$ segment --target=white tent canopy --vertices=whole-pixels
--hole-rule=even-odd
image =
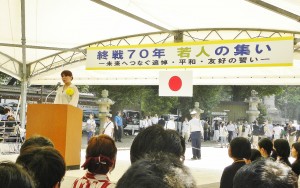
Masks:
[[[166,0],[162,1],[154,0],[150,1],[142,0],[94,0],[95,2],[87,0],[26,0],[25,5],[25,17],[26,63],[26,71],[29,84],[56,84],[60,79],[60,72],[65,69],[71,70],[74,74],[74,83],[80,85],[158,85],[158,70],[129,70],[97,71],[85,70],[86,53],[85,49],[89,46],[105,46],[173,42],[173,35],[183,31],[183,41],[204,40],[219,40],[224,39],[291,36],[295,36],[294,67],[235,68],[215,68],[193,69],[193,85],[252,85],[266,85],[283,84],[298,85],[300,81],[300,58],[299,51],[300,25],[299,21],[300,5],[300,0],[276,0],[254,1],[228,0],[224,1],[216,0],[205,1],[201,0],[190,0],[182,1]],[[22,81],[23,69],[22,65],[22,37],[21,0],[0,0],[0,70]]]

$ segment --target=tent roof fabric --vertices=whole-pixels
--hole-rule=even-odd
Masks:
[[[153,43],[153,41],[165,41],[169,42],[174,40],[172,34],[177,31],[190,32],[194,34],[207,36],[210,31],[218,31],[210,35],[210,40],[220,39],[218,35],[222,29],[234,36],[234,32],[239,32],[243,30],[252,32],[243,32],[239,37],[249,38],[249,33],[260,36],[273,31],[279,36],[284,34],[293,35],[295,38],[294,67],[260,68],[193,69],[194,85],[248,84],[260,84],[264,85],[277,84],[287,84],[296,85],[300,83],[299,51],[300,47],[300,23],[293,18],[298,18],[300,10],[300,0],[266,0],[262,2],[279,7],[295,16],[292,18],[267,9],[249,1],[233,0],[220,1],[216,0],[190,0],[182,1],[166,0],[162,1],[154,0],[150,1],[144,0],[108,0],[104,1],[96,0],[91,1],[85,0],[53,0],[49,1],[35,0],[25,1],[26,51],[26,61],[30,75],[29,80],[30,84],[56,84],[60,79],[60,72],[65,69],[69,69],[74,73],[74,84],[115,85],[158,85],[158,70],[90,71],[85,70],[85,49],[89,45],[127,45],[130,40],[135,44],[140,42],[139,36],[145,38],[142,43]],[[0,70],[21,80],[22,55],[21,42],[22,35],[21,30],[21,0],[0,0]],[[184,41],[192,41],[193,38],[184,37]],[[103,3],[110,5],[114,10],[103,5]],[[124,15],[125,11],[129,16]]]

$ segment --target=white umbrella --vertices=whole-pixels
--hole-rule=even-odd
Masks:
[[[215,117],[215,118],[212,119],[214,120],[221,120],[223,119],[219,117]]]

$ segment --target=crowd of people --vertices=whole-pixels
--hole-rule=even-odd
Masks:
[[[280,138],[285,139],[289,142],[290,146],[298,140],[300,136],[300,125],[295,121],[293,122],[291,121],[285,124],[273,124],[266,121],[262,124],[258,124],[257,120],[255,120],[251,123],[246,122],[248,121],[240,122],[235,123],[231,121],[227,122],[220,120],[213,120],[212,124],[207,121],[203,120],[204,134],[204,141],[212,140],[221,143],[221,147],[227,145],[233,138],[238,137],[243,137],[249,139],[253,147],[257,147],[258,141],[263,138],[268,138],[272,140],[278,139]]]
[[[141,187],[192,188],[197,187],[194,179],[188,168],[184,165],[186,148],[186,143],[184,138],[176,130],[168,129],[160,125],[153,125],[146,128],[135,137],[130,148],[130,157],[131,165],[117,182],[111,182],[107,174],[115,169],[117,158],[117,149],[114,138],[106,134],[95,135],[90,138],[86,151],[85,161],[81,167],[87,171],[84,176],[76,179],[73,184],[73,188],[86,187],[113,187],[124,188],[131,187],[136,188]],[[256,149],[253,146],[248,138],[236,136],[230,141],[228,149],[228,156],[233,159],[233,163],[225,168],[220,179],[220,188],[261,187],[298,187],[298,177],[300,173],[300,142],[294,142],[290,148],[288,140],[281,138],[272,140],[266,137],[259,139]],[[60,186],[66,171],[66,166],[63,158],[54,145],[51,140],[42,136],[34,136],[29,138],[22,144],[19,155],[15,163],[3,160],[0,164],[0,184],[9,188],[18,186],[20,182],[23,182],[21,187],[56,188]],[[202,122],[197,118],[196,113],[192,111],[191,114],[192,119],[187,123],[190,128],[193,150],[193,160],[201,159],[201,147],[198,151],[198,143],[203,134]],[[296,160],[292,163],[289,162],[290,150],[292,155]]]
[[[12,108],[11,108],[8,106],[7,105],[4,109],[4,113],[2,116],[0,113],[0,120],[3,121],[15,121],[16,119],[14,114]]]
[[[168,120],[164,117],[159,118],[156,114],[152,117],[146,117],[141,120],[139,133],[134,139],[130,148],[130,159],[131,165],[117,182],[110,182],[108,174],[114,170],[117,162],[117,151],[116,142],[122,142],[123,128],[123,119],[119,111],[113,119],[108,114],[103,129],[99,135],[95,135],[96,124],[92,114],[87,122],[88,130],[88,145],[86,149],[85,161],[81,167],[86,171],[83,177],[77,178],[73,183],[72,188],[87,188],[91,187],[100,188],[112,187],[123,188],[152,188],[156,187],[169,188],[194,188],[198,186],[188,168],[184,165],[187,140],[191,141],[193,160],[201,160],[201,141],[213,140],[220,143],[222,147],[228,147],[228,155],[234,162],[225,168],[220,178],[220,188],[263,188],[267,187],[284,188],[298,188],[298,179],[300,172],[300,144],[298,140],[300,136],[300,126],[295,123],[291,122],[284,125],[272,124],[267,121],[260,125],[256,120],[249,124],[247,121],[240,123],[227,122],[216,120],[212,122],[200,120],[198,112],[193,109],[190,113],[191,119],[186,117],[180,126],[175,124],[173,116]],[[66,165],[63,157],[50,139],[42,136],[33,136],[25,140],[20,149],[20,153],[15,163],[10,161],[0,161],[0,185],[9,188],[21,187],[28,188],[59,188],[66,172]],[[71,71],[63,71],[61,75],[65,85],[59,89],[55,101],[59,103],[66,103],[76,106],[78,101],[77,88],[70,83],[73,78]],[[296,159],[292,164],[289,160],[290,155]],[[3,117],[8,120],[9,112]]]

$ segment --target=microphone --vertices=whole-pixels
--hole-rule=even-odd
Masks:
[[[57,89],[61,84],[59,81],[54,88],[52,90],[47,96],[45,100],[45,104],[46,103],[48,98],[53,92],[57,90]]]
[[[53,90],[57,90],[57,89],[61,84],[59,81],[56,86],[55,86]]]

